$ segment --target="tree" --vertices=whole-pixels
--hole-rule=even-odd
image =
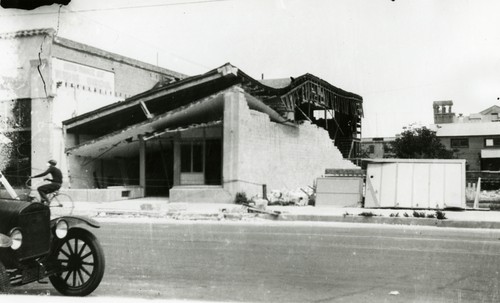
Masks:
[[[411,128],[404,130],[401,134],[392,144],[392,150],[396,158],[434,159],[449,159],[453,158],[453,151],[447,150],[436,135],[436,132],[424,127],[418,128]]]

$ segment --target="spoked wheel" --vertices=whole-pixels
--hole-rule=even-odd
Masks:
[[[51,197],[49,206],[51,207],[51,213],[56,216],[69,216],[73,214],[74,207],[74,203],[72,198],[68,195],[63,193],[58,193],[58,194],[52,197]]]
[[[51,282],[57,291],[64,295],[73,296],[86,296],[95,290],[101,282],[104,273],[105,263],[104,255],[101,247],[96,237],[91,233],[85,230],[77,228],[70,230],[66,238],[60,241],[53,252],[53,256],[62,268],[61,272],[50,277]]]

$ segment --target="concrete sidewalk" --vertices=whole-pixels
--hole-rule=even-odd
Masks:
[[[444,210],[446,219],[428,218],[417,218],[413,216],[413,209],[381,209],[353,208],[316,207],[308,206],[268,206],[264,210],[279,212],[279,215],[249,213],[247,208],[241,205],[233,204],[198,203],[169,203],[168,198],[146,198],[126,200],[111,202],[74,202],[72,207],[68,204],[61,208],[52,208],[53,215],[57,216],[70,214],[90,216],[96,218],[122,218],[145,217],[161,218],[175,220],[231,220],[235,221],[242,220],[263,219],[279,221],[306,221],[329,222],[366,223],[433,226],[472,228],[487,228],[500,229],[500,212],[483,210],[464,210],[460,211]],[[436,214],[434,210],[416,210],[427,215]]]

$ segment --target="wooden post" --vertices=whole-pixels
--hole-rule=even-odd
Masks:
[[[473,208],[479,208],[479,199],[481,187],[481,178],[478,178],[478,180],[476,192]]]

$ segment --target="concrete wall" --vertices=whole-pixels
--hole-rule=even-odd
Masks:
[[[224,155],[223,170],[224,188],[234,196],[238,192],[245,192],[249,197],[262,193],[262,184],[266,184],[268,190],[277,189],[289,189],[306,188],[313,185],[316,178],[322,176],[326,168],[357,168],[350,161],[344,160],[339,150],[335,147],[326,130],[306,122],[298,126],[292,126],[271,122],[268,115],[249,109],[245,98],[253,98],[238,89],[225,94],[224,127],[223,131],[224,137]]]
[[[0,59],[0,100],[9,100],[21,98],[31,98],[32,102],[31,132],[32,146],[31,157],[32,175],[40,173],[47,168],[46,163],[48,159],[58,160],[58,167],[62,170],[64,179],[63,187],[71,187],[94,188],[92,173],[105,174],[119,172],[114,163],[102,165],[95,161],[82,167],[81,163],[87,163],[89,159],[76,159],[71,165],[64,153],[65,145],[63,138],[62,121],[150,89],[159,81],[165,78],[182,77],[182,75],[156,66],[110,53],[65,39],[44,34],[0,39],[0,48],[2,52]],[[58,59],[105,71],[114,77],[114,91],[105,93],[74,85],[70,79],[55,79],[54,71],[55,63]],[[37,59],[40,53],[41,62]],[[39,75],[38,67],[43,77]],[[70,185],[70,181],[77,181]],[[80,181],[85,179],[90,181]]]
[[[0,57],[0,64],[1,68],[0,79],[0,100],[23,98],[31,98],[32,89],[31,85],[32,63],[38,62],[38,56],[39,52],[42,62],[43,68],[47,68],[48,60],[50,56],[51,46],[50,39],[42,36],[31,36],[29,37],[21,37],[14,39],[0,39],[0,49],[2,53]],[[41,46],[43,51],[39,51]],[[37,63],[34,67],[36,71]]]
[[[165,73],[161,73],[153,69],[141,68],[122,62],[111,60],[108,58],[91,53],[82,51],[60,44],[54,44],[52,55],[53,58],[58,58],[77,63],[84,64],[87,66],[101,69],[109,72],[113,72],[115,76],[115,97],[122,99],[143,92],[152,88],[162,77],[168,75]]]

